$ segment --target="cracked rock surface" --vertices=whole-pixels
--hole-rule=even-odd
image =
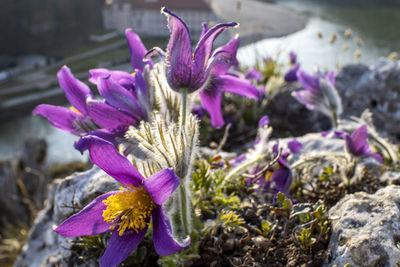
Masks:
[[[400,237],[400,186],[395,185],[391,185],[379,190],[374,194],[368,194],[364,192],[360,192],[346,196],[333,207],[330,209],[329,214],[332,220],[332,230],[330,244],[330,259],[326,262],[325,266],[343,266],[348,263],[352,266],[396,266],[400,261],[400,251],[399,247]]]

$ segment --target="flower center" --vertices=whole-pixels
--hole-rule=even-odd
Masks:
[[[109,228],[114,229],[118,225],[119,236],[122,236],[126,229],[132,229],[138,232],[146,227],[149,223],[149,219],[151,212],[154,207],[154,204],[150,196],[143,187],[131,187],[128,189],[122,189],[122,191],[114,195],[110,196],[102,202],[108,207],[103,212],[103,216],[105,221],[114,225]]]

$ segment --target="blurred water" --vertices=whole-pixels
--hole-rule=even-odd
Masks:
[[[2,123],[0,129],[0,158],[17,158],[21,153],[23,146],[23,141],[28,138],[34,137],[35,138],[45,138],[48,144],[47,159],[47,163],[50,165],[54,163],[64,163],[76,160],[87,160],[87,155],[82,156],[80,153],[73,148],[73,144],[76,138],[76,137],[70,134],[63,132],[52,127],[48,121],[41,117],[37,116],[31,116],[29,115],[10,121]]]
[[[380,57],[388,56],[392,51],[400,51],[400,8],[395,6],[365,7],[343,4],[338,6],[335,1],[327,2],[308,0],[283,0],[278,3],[307,14],[310,19],[305,29],[285,37],[279,38],[266,39],[242,48],[239,52],[239,59],[243,65],[248,66],[255,64],[256,58],[279,55],[280,59],[287,61],[287,52],[292,51],[297,52],[303,68],[310,71],[316,66],[326,69],[337,69],[348,63],[362,62],[368,64],[376,60]],[[346,39],[343,34],[349,27],[352,31],[352,38]],[[333,45],[329,41],[332,34],[336,34],[337,38]],[[359,38],[362,42],[361,48],[356,45],[355,38]],[[361,51],[361,56],[358,60],[355,56],[357,50]],[[318,38],[318,33],[322,33],[322,38]],[[344,46],[348,47],[348,51],[344,51]]]

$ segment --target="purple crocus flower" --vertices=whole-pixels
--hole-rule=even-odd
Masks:
[[[284,78],[286,82],[294,82],[298,80],[297,75],[297,71],[299,70],[300,66],[300,64],[298,63],[293,66],[285,73]]]
[[[245,78],[248,79],[252,80],[259,81],[263,79],[263,74],[256,69],[256,67],[254,67],[252,68],[245,73]]]
[[[206,110],[200,105],[202,104],[195,104],[192,109],[192,114],[196,115],[199,120],[201,120],[206,114]]]
[[[171,32],[171,36],[167,47],[166,64],[166,75],[168,83],[172,89],[179,92],[184,89],[191,93],[206,86],[209,82],[210,78],[210,74],[215,65],[221,65],[222,61],[227,60],[231,56],[222,51],[212,53],[212,49],[213,43],[216,37],[228,28],[238,25],[235,22],[218,24],[208,30],[203,32],[201,37],[193,53],[192,49],[190,33],[188,27],[181,18],[166,8],[162,8],[162,12],[168,17],[168,25]]]
[[[346,143],[346,149],[347,151],[355,156],[360,157],[372,157],[374,158],[381,163],[383,163],[383,160],[381,155],[377,153],[372,153],[370,150],[367,140],[367,125],[363,125],[353,132],[351,136],[350,135],[346,133],[343,135]]]
[[[162,170],[147,178],[143,177],[127,158],[118,153],[113,144],[94,136],[89,136],[81,138],[89,150],[91,161],[98,166],[124,186],[120,191],[109,192],[99,196],[79,212],[73,215],[53,230],[65,237],[72,237],[101,234],[107,231],[112,231],[107,247],[100,261],[100,266],[116,266],[129,256],[136,248],[146,233],[151,219],[153,227],[153,236],[154,248],[159,255],[166,256],[178,252],[189,245],[190,239],[185,240],[183,244],[177,242],[173,237],[170,223],[163,205],[179,185],[180,181],[171,168]]]

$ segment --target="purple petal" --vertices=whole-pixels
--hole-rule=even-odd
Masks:
[[[158,205],[162,205],[171,195],[176,189],[179,186],[180,180],[176,175],[171,167],[160,171],[144,180],[144,187],[149,194],[152,198],[154,203]]]
[[[157,253],[162,256],[167,256],[171,254],[175,253],[185,248],[190,245],[190,236],[182,243],[177,242],[173,237],[169,220],[167,216],[163,207],[161,206],[157,206],[152,210],[153,232],[153,239],[154,247]]]
[[[302,86],[304,88],[308,90],[314,91],[318,91],[319,86],[318,79],[311,75],[301,70],[298,70],[297,72],[297,76],[298,80]]]
[[[343,137],[345,133],[345,132],[339,130],[335,130],[334,132],[334,136],[337,138],[343,138]]]
[[[127,72],[117,70],[113,71],[112,70],[97,68],[99,69],[93,69],[89,71],[90,75],[89,78],[89,82],[90,82],[96,85],[99,85],[100,78],[104,78],[110,76],[115,81],[122,86],[129,90],[133,90],[134,89],[135,79],[134,75],[131,74]]]
[[[147,121],[148,119],[149,113],[148,109],[149,109],[148,105],[147,88],[146,82],[141,71],[137,70],[135,74],[136,89],[135,93],[139,103],[140,103],[142,112],[142,116],[141,119]]]
[[[347,144],[350,151],[354,154],[358,156],[365,155],[369,153],[370,153],[369,146],[367,142],[367,129],[366,125],[363,125],[360,127],[352,133],[351,138],[350,140],[346,140],[346,144]]]
[[[262,127],[269,124],[270,122],[269,117],[266,115],[264,116],[259,120],[258,124],[258,128]]]
[[[98,129],[100,130],[95,130],[88,133],[87,132],[87,136],[91,135],[96,136],[109,142],[116,146],[120,143],[116,141],[116,137],[118,136],[122,136],[122,134],[119,135],[110,133],[108,130],[104,129]],[[81,138],[76,142],[74,144],[74,148],[81,152],[83,155],[83,153],[87,148],[87,147],[84,140],[83,142]]]
[[[89,149],[89,154],[91,161],[123,185],[127,187],[131,185],[136,186],[142,186],[144,178],[127,158],[121,155],[116,149],[113,144],[96,136],[86,136],[82,138],[82,147]]]
[[[87,105],[88,107],[88,115],[92,118],[94,122],[103,128],[107,128],[111,133],[117,133],[126,131],[130,125],[136,125],[138,120],[123,113],[119,111],[113,107],[103,102],[95,100],[89,100]]]
[[[136,249],[138,245],[141,241],[146,233],[148,226],[141,230],[137,233],[133,230],[127,231],[120,237],[117,228],[113,231],[108,242],[108,245],[105,252],[100,260],[100,267],[114,267],[120,264],[124,260]]]
[[[272,181],[275,182],[276,188],[279,192],[282,192],[286,194],[287,196],[290,192],[290,188],[292,183],[292,177],[290,169],[285,167],[282,167],[273,172]]]
[[[194,57],[193,76],[196,77],[201,76],[201,73],[203,73],[206,67],[208,59],[210,58],[213,46],[214,41],[216,37],[228,28],[238,25],[234,22],[230,23],[221,23],[216,25],[208,30],[200,39],[195,49],[194,53]],[[232,57],[237,57],[232,52],[236,53],[238,42],[238,38],[234,37],[236,38],[232,39],[233,43],[229,44],[225,47],[227,52],[231,53]],[[236,50],[235,48],[236,45]]]
[[[183,87],[187,87],[190,83],[193,59],[192,55],[191,42],[189,30],[183,20],[176,15],[172,12],[165,8],[162,8],[162,12],[168,17],[168,24],[171,34],[169,42],[167,48],[167,64],[166,73],[168,82],[171,87],[175,90],[179,90]]]
[[[322,131],[321,134],[322,137],[325,137],[330,134],[330,133],[329,129],[328,131]]]
[[[126,29],[125,33],[128,43],[131,60],[131,65],[133,70],[138,69],[142,71],[143,71],[144,67],[147,63],[143,61],[143,59],[147,51],[139,36],[130,29]]]
[[[82,115],[65,107],[43,104],[38,106],[34,109],[32,113],[35,114],[40,115],[47,119],[53,126],[61,130],[72,133],[78,135],[84,133],[76,130],[73,123],[77,120],[83,120],[84,118]]]
[[[105,98],[106,102],[118,110],[123,112],[134,118],[139,121],[142,116],[141,111],[140,104],[136,100],[130,91],[125,88],[121,86],[109,77],[105,78],[101,78],[98,85],[98,90],[101,96]]]
[[[382,164],[384,163],[382,156],[378,153],[370,153],[370,154],[369,156],[374,158],[379,162]]]
[[[90,203],[79,212],[73,215],[66,220],[54,230],[56,232],[60,234],[65,237],[73,237],[89,235],[96,235],[104,232],[109,230],[111,225],[106,222],[102,216],[103,212],[106,208],[106,205],[102,202],[110,196],[119,192],[117,191],[115,192],[110,192],[99,196]]]
[[[302,143],[301,143],[296,139],[294,139],[287,143],[289,149],[290,149],[292,153],[298,153],[302,148]]]
[[[243,96],[248,98],[259,99],[259,92],[255,86],[249,81],[245,79],[239,78],[235,76],[231,75],[220,75],[215,80],[216,85],[223,91]]]
[[[246,72],[245,77],[247,79],[251,79],[257,81],[258,81],[262,80],[263,76],[264,75],[255,68],[257,67],[254,67],[252,68],[248,71]]]
[[[292,68],[288,70],[284,76],[285,81],[288,82],[294,82],[298,80],[297,75],[297,73],[298,69],[299,71],[300,65],[298,62],[297,64],[292,67]]]
[[[296,64],[297,62],[297,57],[296,53],[295,53],[292,51],[290,51],[289,56],[291,65],[292,64]]]
[[[336,73],[335,71],[332,71],[328,72],[325,76],[325,77],[330,83],[333,87],[335,87],[335,83]]]
[[[292,92],[292,97],[293,95],[296,99],[296,100],[305,105],[307,109],[312,110],[315,108],[315,103],[317,100],[317,98],[315,94],[309,90],[302,90],[298,91]]]
[[[85,115],[87,114],[86,99],[89,98],[93,98],[93,94],[91,92],[89,87],[85,84],[74,77],[71,71],[68,67],[64,66],[58,71],[57,75],[60,86],[64,92],[71,105],[75,107],[78,111]]]
[[[239,63],[236,56],[237,56],[237,52],[240,42],[239,36],[237,33],[227,44],[216,49],[215,50],[213,54],[217,53],[219,51],[225,51],[232,55],[232,59],[231,62],[233,66],[238,66]]]
[[[206,33],[208,29],[208,25],[207,22],[203,22],[202,25],[202,31],[200,35],[200,38]]]
[[[209,114],[211,118],[211,123],[213,127],[219,128],[223,126],[224,124],[224,120],[222,114],[221,105],[222,95],[221,97],[221,92],[211,84],[211,85],[208,89],[210,90],[204,90],[200,92],[200,97],[201,103],[204,108]]]

